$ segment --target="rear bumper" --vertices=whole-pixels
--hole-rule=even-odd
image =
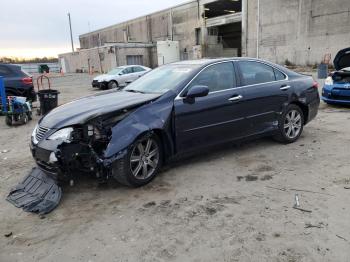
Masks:
[[[308,118],[306,122],[307,123],[314,119],[317,116],[318,110],[320,103],[319,96],[317,100],[315,100],[308,105]]]

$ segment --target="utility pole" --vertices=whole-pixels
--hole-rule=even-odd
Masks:
[[[73,40],[72,31],[71,20],[70,13],[68,13],[69,23],[70,30],[71,44],[72,48],[72,52],[74,52],[74,47]]]

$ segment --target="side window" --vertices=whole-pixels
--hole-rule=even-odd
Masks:
[[[226,63],[221,63],[213,65],[203,70],[191,83],[189,88],[196,85],[204,85],[208,87],[210,92],[218,91],[232,88],[236,86],[235,74],[233,64],[232,62],[224,62]]]
[[[121,72],[125,75],[126,74],[128,74],[132,73],[132,68],[130,67],[126,68]]]
[[[273,68],[269,66],[262,63],[250,61],[242,61],[238,63],[241,73],[242,77],[243,85],[250,85],[263,83],[275,81],[275,73]]]
[[[5,66],[0,66],[0,76],[2,76],[6,77],[11,75],[12,74],[10,70]]]
[[[286,79],[286,77],[283,73],[276,69],[274,69],[275,77],[277,81]]]
[[[145,69],[141,67],[133,67],[133,72],[140,72],[145,71]]]

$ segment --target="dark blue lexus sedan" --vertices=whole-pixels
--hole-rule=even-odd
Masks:
[[[62,179],[66,178],[73,180],[76,172],[91,173],[100,179],[114,178],[121,183],[130,186],[141,186],[151,181],[156,175],[161,165],[174,156],[190,151],[206,150],[211,145],[259,136],[271,136],[283,143],[291,143],[297,140],[302,133],[304,126],[316,116],[320,101],[317,84],[312,77],[296,73],[278,65],[260,60],[248,58],[228,58],[184,61],[166,65],[153,70],[121,91],[113,90],[82,98],[58,107],[42,118],[33,132],[31,146],[33,156],[39,168],[48,174]]]
[[[350,105],[350,48],[345,48],[347,49],[340,50],[337,54],[334,60],[334,64],[336,71],[332,72],[325,81],[325,84],[322,91],[322,100],[329,104],[337,104]]]

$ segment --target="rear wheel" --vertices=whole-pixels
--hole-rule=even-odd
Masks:
[[[159,138],[154,134],[152,135],[146,135],[137,140],[130,148],[127,155],[121,159],[116,161],[113,165],[112,173],[114,178],[120,183],[124,185],[135,187],[143,186],[151,181],[157,174],[161,166],[163,157],[161,148],[161,144]]]
[[[286,111],[282,114],[279,120],[278,126],[279,128],[279,132],[275,137],[276,140],[283,143],[292,143],[296,141],[300,136],[303,130],[304,122],[304,116],[302,111],[299,106],[295,105],[296,104],[292,104],[287,107]]]

